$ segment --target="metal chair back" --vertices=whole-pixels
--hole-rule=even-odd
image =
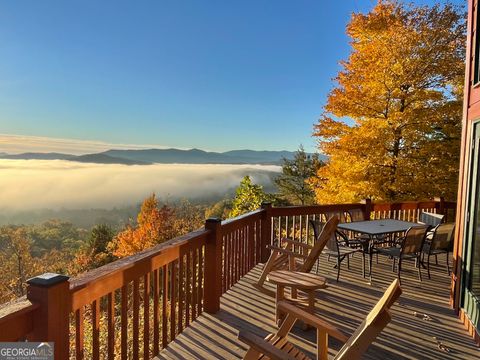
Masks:
[[[455,223],[447,223],[445,224],[441,224],[436,227],[431,241],[430,250],[447,250],[450,248],[453,241],[455,225]]]
[[[429,227],[427,226],[420,226],[418,227],[412,227],[408,229],[406,233],[401,246],[403,255],[420,253],[422,249],[425,238]]]
[[[346,222],[350,222],[365,221],[365,219],[363,211],[360,209],[355,209],[351,210],[345,211],[344,215],[346,219]]]

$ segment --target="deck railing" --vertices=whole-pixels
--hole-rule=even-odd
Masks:
[[[266,204],[259,210],[228,220],[208,219],[204,228],[169,241],[147,250],[116,261],[72,279],[59,274],[47,274],[28,280],[27,297],[0,308],[0,341],[15,341],[22,340],[55,342],[55,359],[141,358],[150,358],[156,355],[204,311],[214,313],[220,309],[220,296],[258,263],[266,261],[269,255],[268,245],[279,237],[288,236],[304,242],[312,241],[312,230],[308,220],[324,219],[334,212],[345,221],[354,221],[366,219],[389,218],[417,221],[421,211],[429,211],[446,214],[446,221],[454,221],[455,204],[439,198],[432,201],[374,204],[368,200],[355,204],[276,207]]]

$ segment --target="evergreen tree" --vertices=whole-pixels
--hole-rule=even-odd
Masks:
[[[283,159],[282,170],[282,174],[275,178],[274,181],[278,188],[280,196],[291,204],[298,205],[298,204],[303,205],[313,204],[315,196],[313,189],[308,182],[309,179],[315,175],[320,167],[324,165],[317,154],[310,155],[305,152],[303,146],[300,146],[292,160],[288,159]]]

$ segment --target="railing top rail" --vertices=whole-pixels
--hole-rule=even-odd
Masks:
[[[372,210],[375,211],[401,210],[426,209],[429,208],[435,208],[439,202],[433,201],[404,201],[406,202],[386,203],[372,203]]]
[[[229,219],[222,221],[222,230],[225,232],[229,232],[240,228],[249,224],[253,221],[261,220],[262,214],[266,211],[263,209],[259,209],[254,211]]]
[[[271,210],[271,216],[283,216],[306,215],[310,215],[322,213],[331,212],[345,211],[357,209],[363,209],[366,205],[359,203],[353,203],[349,204],[336,204],[316,205],[300,206],[274,207]]]
[[[4,336],[2,336],[2,341],[16,341],[23,338],[33,330],[32,314],[39,306],[38,304],[34,304],[25,298],[24,296],[14,301],[4,304],[0,308],[0,327]]]
[[[182,248],[192,246],[192,242],[197,241],[197,245],[203,245],[206,241],[209,230],[200,229],[168,241],[151,248],[138,253],[113,262],[88,272],[70,280],[70,290],[72,297],[71,309],[75,310],[84,305],[98,298],[118,289],[132,281],[176,259],[180,256]]]
[[[252,217],[259,216],[266,210],[262,209],[259,209],[240,215],[236,217],[227,219],[222,221],[222,225],[227,225],[233,222],[234,222],[248,218]]]

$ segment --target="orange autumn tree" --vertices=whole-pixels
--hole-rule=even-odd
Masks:
[[[318,170],[317,176],[309,181],[315,187],[316,201],[320,203],[352,202],[368,197],[378,200],[391,201],[409,199],[423,199],[438,196],[454,199],[456,194],[462,109],[462,92],[464,72],[465,34],[464,15],[461,10],[451,5],[416,6],[395,1],[379,1],[372,11],[366,14],[354,13],[347,28],[352,50],[348,60],[341,63],[343,68],[336,77],[336,86],[329,94],[323,115],[314,128],[320,150],[329,157],[328,163]]]
[[[113,255],[119,257],[124,257],[138,252],[175,237],[176,233],[175,228],[175,214],[173,209],[165,205],[160,208],[154,193],[150,197],[146,198],[142,204],[141,209],[137,217],[137,226],[129,225],[115,237],[110,244],[109,248]]]

